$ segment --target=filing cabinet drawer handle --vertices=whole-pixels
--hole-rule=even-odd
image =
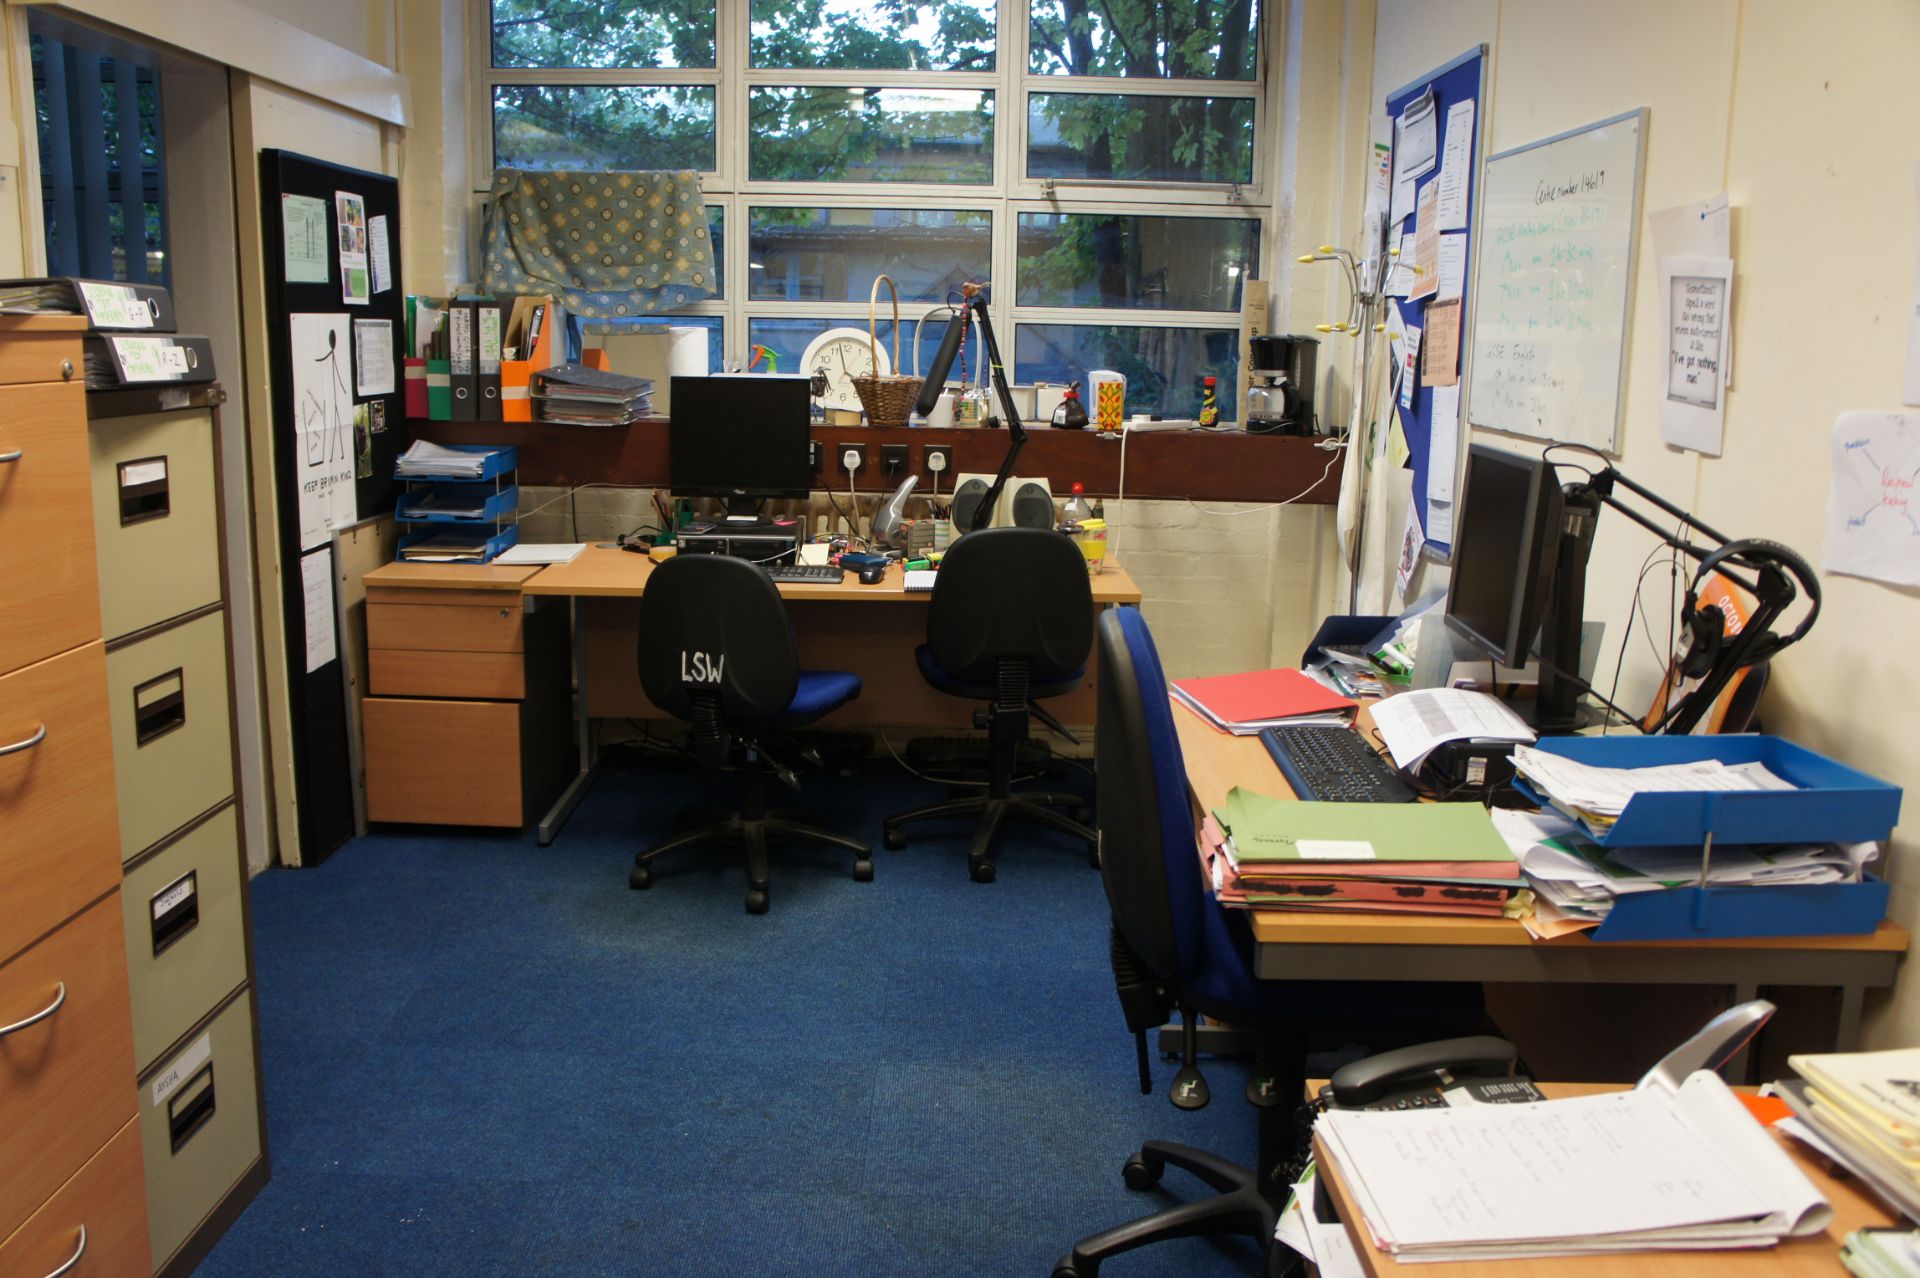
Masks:
[[[4,746],[0,746],[0,757],[22,752],[38,746],[44,739],[47,734],[46,726],[43,721],[30,737]]]
[[[0,463],[10,463],[19,461],[24,455],[24,449],[16,448],[0,454]]]
[[[76,1250],[68,1260],[46,1275],[46,1278],[62,1278],[73,1270],[78,1264],[84,1255],[87,1244],[87,1237],[86,1228],[83,1223],[79,1228],[79,1235]]]
[[[63,981],[57,987],[53,1001],[44,1009],[24,1019],[10,1025],[0,1026],[0,1039],[30,1027],[54,1015],[63,1005],[67,995],[67,989]]]

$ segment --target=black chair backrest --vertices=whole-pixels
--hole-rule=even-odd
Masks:
[[[1220,908],[1208,901],[1201,878],[1183,760],[1157,650],[1141,614],[1134,607],[1105,610],[1099,621],[1098,727],[1095,740],[1100,860],[1114,925],[1135,957],[1157,978],[1177,985],[1198,970],[1205,958],[1208,914]]]
[[[929,608],[928,641],[935,662],[952,677],[966,682],[993,683],[999,658],[1025,658],[1032,682],[1043,683],[1068,678],[1085,665],[1093,640],[1092,596],[1085,556],[1070,538],[1052,530],[1004,526],[964,534],[943,557]]]
[[[682,553],[653,568],[640,601],[637,661],[641,683],[649,699],[660,709],[681,719],[694,720],[697,700],[716,706],[719,717],[728,723],[749,723],[779,714],[790,705],[798,683],[798,660],[791,627],[777,588],[769,576],[750,562],[719,555]]]

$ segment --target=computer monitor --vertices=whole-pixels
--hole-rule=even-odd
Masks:
[[[1502,664],[1515,669],[1526,664],[1552,594],[1564,509],[1562,493],[1551,464],[1477,443],[1470,450],[1454,545],[1445,614],[1447,626]]]
[[[729,521],[752,521],[763,499],[808,497],[813,484],[810,444],[810,389],[807,377],[794,375],[740,374],[671,378],[669,488],[675,496],[725,498]]]

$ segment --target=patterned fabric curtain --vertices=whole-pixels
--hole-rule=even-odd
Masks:
[[[497,169],[485,240],[484,288],[496,294],[554,294],[570,313],[596,318],[636,317],[672,310],[712,297],[717,283],[707,213],[696,173],[690,171],[588,172]]]

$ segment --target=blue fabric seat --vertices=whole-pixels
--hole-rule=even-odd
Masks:
[[[991,700],[997,690],[990,684],[967,681],[954,677],[939,666],[929,645],[923,644],[916,648],[916,660],[921,673],[927,683],[943,693],[966,699]],[[1028,694],[1039,699],[1066,695],[1082,685],[1086,678],[1086,666],[1082,666],[1058,681],[1031,684]]]
[[[863,689],[859,675],[838,671],[802,671],[798,672],[796,690],[786,709],[772,718],[772,724],[781,727],[797,727],[813,721],[858,697]]]

